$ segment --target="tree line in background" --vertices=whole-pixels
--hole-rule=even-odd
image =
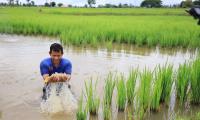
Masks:
[[[162,0],[143,0],[140,5],[140,8],[141,7],[152,8],[169,7],[180,7],[184,8],[189,7],[196,5],[200,5],[200,0],[185,0],[180,3],[181,4],[168,5],[164,5],[162,4]],[[34,1],[32,0],[26,0],[26,3],[23,3],[18,0],[6,0],[9,2],[4,3],[0,3],[0,6],[36,6]],[[99,5],[96,7],[101,8],[128,8],[139,7],[139,6],[135,6],[131,4],[123,4],[119,3],[118,5],[113,4],[109,4]],[[39,5],[41,6],[52,7],[62,7],[63,5],[63,3],[57,3],[53,1],[49,2],[47,2],[43,5]],[[81,7],[87,8],[87,7],[91,7],[91,8],[95,6],[96,2],[96,0],[87,0],[87,4]],[[79,7],[81,6],[73,6],[69,4],[69,5],[65,7]]]

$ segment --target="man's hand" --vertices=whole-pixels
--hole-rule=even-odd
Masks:
[[[45,83],[54,82],[62,82],[69,81],[71,79],[71,75],[70,74],[62,73],[54,73],[56,74],[52,74],[51,76],[48,75],[44,76]]]
[[[49,77],[51,78],[50,81],[51,82],[60,82],[60,80],[61,80],[59,75],[56,73],[57,74],[53,74]]]
[[[62,76],[61,77],[62,81],[69,81],[71,79],[71,75],[69,74],[64,73],[60,75]]]

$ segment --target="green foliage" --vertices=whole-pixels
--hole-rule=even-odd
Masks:
[[[125,79],[122,73],[119,77],[118,75],[117,81],[118,79],[117,84],[117,100],[118,110],[120,111],[124,111],[125,110],[126,100],[126,92]]]
[[[191,94],[191,99],[192,103],[197,104],[199,104],[200,102],[200,59],[199,57],[192,63],[191,76],[191,92],[192,96]]]
[[[151,7],[149,8],[156,7],[161,7],[162,5],[162,1],[160,0],[145,0],[141,3],[141,7]]]
[[[114,9],[108,9],[76,8],[40,8],[38,11],[38,8],[15,7],[13,8],[7,7],[2,9],[1,8],[0,31],[2,33],[16,34],[31,35],[39,35],[52,36],[60,38],[62,42],[66,44],[79,45],[90,45],[95,47],[102,44],[106,46],[109,50],[112,49],[112,43],[118,43],[133,44],[139,46],[145,46],[152,47],[158,45],[162,47],[187,47],[196,48],[200,46],[199,36],[200,32],[200,28],[194,22],[191,17],[187,16],[187,13],[182,9],[168,9],[160,8],[156,9],[152,8],[147,10],[143,8],[125,8],[113,10]],[[120,24],[125,23],[127,24]]]
[[[162,80],[162,92],[160,102],[165,102],[168,106],[171,94],[172,86],[174,82],[173,75],[173,66],[171,65],[166,64],[163,68],[162,66],[160,73],[161,71],[160,75],[161,73],[160,77]]]
[[[92,4],[96,4],[96,0],[87,0],[90,7],[92,7]]]
[[[88,84],[87,85],[85,81],[85,85],[86,96],[87,100],[86,98],[87,102],[87,105],[86,103],[89,112],[92,114],[96,115],[98,112],[100,101],[101,100],[97,97],[96,93],[96,89],[97,81],[94,86],[93,88],[92,78]]]
[[[82,94],[80,100],[78,104],[78,109],[76,115],[77,120],[86,120],[87,118],[87,109],[83,107],[83,96]]]
[[[140,75],[140,84],[137,94],[137,99],[136,114],[137,114],[136,118],[139,119],[143,119],[147,110],[150,108],[151,101],[152,97],[151,99],[152,91],[151,93],[152,87],[152,82],[153,76],[151,71],[145,68],[141,74]]]
[[[184,0],[186,1],[182,1],[180,5],[180,7],[187,8],[188,7],[192,7],[193,3],[192,0]]]
[[[176,89],[177,93],[177,96],[181,105],[183,105],[187,98],[187,92],[189,85],[191,70],[190,64],[189,64],[185,62],[184,64],[179,66],[178,72],[177,75],[176,85],[177,91]]]
[[[114,77],[112,73],[109,73],[106,79],[105,83],[104,92],[104,96],[105,104],[111,105],[112,100],[113,92],[115,85]]]
[[[111,118],[111,108],[109,104],[107,104],[106,99],[104,99],[103,106],[103,116],[104,120],[110,120]]]
[[[155,71],[155,77],[153,83],[153,88],[152,99],[151,106],[151,110],[156,111],[158,111],[160,107],[160,102],[163,89],[162,86],[163,88],[162,84],[163,80],[162,72],[162,68],[160,66],[156,68]]]
[[[138,69],[134,70],[135,69],[131,69],[127,80],[126,83],[126,91],[128,104],[133,104],[133,102],[135,95],[135,90],[136,82],[138,74]]]

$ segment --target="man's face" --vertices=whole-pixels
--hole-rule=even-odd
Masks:
[[[57,52],[58,51],[53,51],[50,53],[49,51],[49,53],[51,57],[53,62],[56,63],[60,62],[60,58],[61,60],[63,53],[62,55],[61,51]]]

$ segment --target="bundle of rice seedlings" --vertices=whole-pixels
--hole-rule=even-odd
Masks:
[[[190,64],[189,64],[185,62],[183,65],[180,65],[177,73],[176,87],[177,91],[176,89],[177,93],[177,96],[181,105],[184,105],[182,104],[186,101],[187,97],[187,93],[189,85],[190,77],[191,72],[190,74],[191,69]]]
[[[87,105],[86,103],[89,113],[90,111],[90,114],[96,115],[98,112],[100,101],[99,97],[96,96],[96,88],[97,82],[96,82],[94,87],[93,88],[92,78],[88,84],[87,85],[85,81],[85,87],[86,95]]]
[[[135,118],[139,120],[143,120],[147,112],[150,108],[151,102],[152,96],[151,98],[152,92],[152,82],[153,76],[151,70],[145,68],[141,74],[140,72],[139,83],[140,81],[139,86],[138,90],[137,88],[136,97],[136,113]]]
[[[126,98],[126,92],[125,79],[123,75],[119,76],[118,75],[117,88],[117,100],[118,110],[120,111],[124,111],[125,110]]]
[[[156,111],[158,111],[160,107],[160,102],[162,91],[162,79],[163,81],[162,76],[163,78],[162,73],[160,65],[159,67],[156,67],[154,77],[153,90],[152,97],[151,106],[151,110]]]
[[[171,94],[172,87],[174,82],[173,75],[173,66],[171,65],[166,64],[165,66],[161,68],[161,73],[160,73],[162,77],[162,91],[161,98],[160,102],[165,102],[168,106],[170,98]]]
[[[77,120],[86,120],[87,116],[87,109],[83,107],[83,95],[81,95],[81,98],[78,104],[78,109],[76,115]]]
[[[200,104],[200,58],[198,58],[192,63],[191,74],[191,82],[190,80],[191,84],[191,102],[194,104]]]
[[[138,74],[138,69],[135,70],[131,69],[131,70],[128,77],[126,84],[126,91],[128,104],[132,104],[133,102],[133,101],[135,94],[135,89],[136,81]]]
[[[112,100],[113,92],[115,85],[114,77],[112,73],[109,73],[106,79],[104,89],[104,99],[107,99],[105,101],[106,103],[105,104],[111,105]]]

